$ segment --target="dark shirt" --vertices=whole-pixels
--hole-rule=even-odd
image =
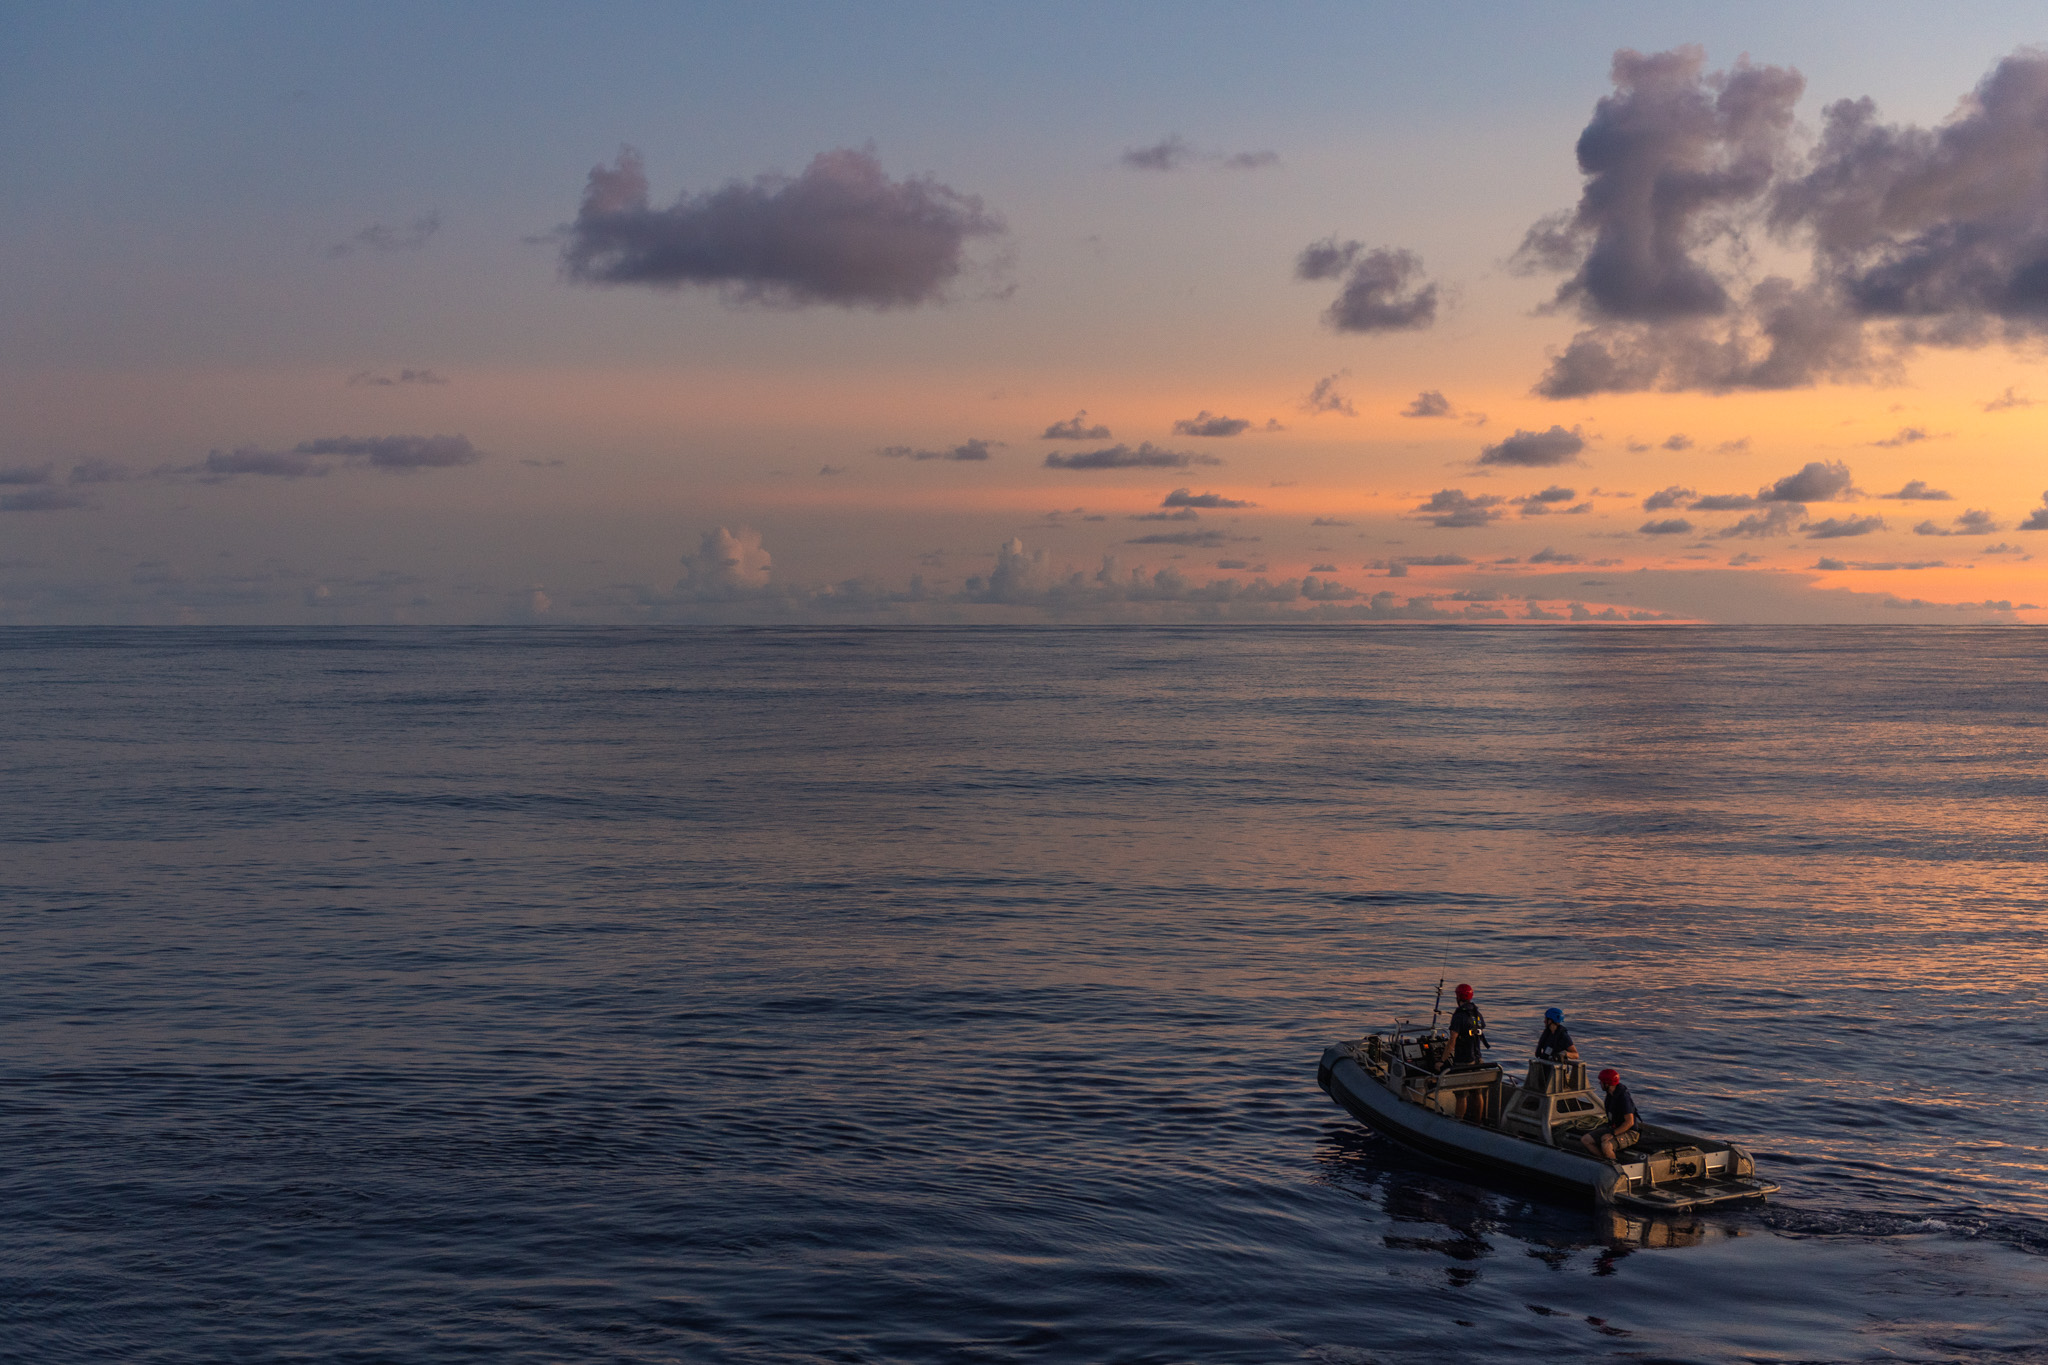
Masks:
[[[1624,1119],[1634,1117],[1640,1125],[1639,1112],[1627,1087],[1623,1084],[1618,1084],[1605,1095],[1606,1116],[1610,1127],[1618,1128]]]
[[[1573,1049],[1574,1043],[1569,1031],[1561,1024],[1552,1025],[1546,1024],[1545,1030],[1540,1037],[1535,1049],[1535,1056],[1545,1060],[1557,1060]]]
[[[1450,1031],[1453,1043],[1453,1065],[1479,1064],[1482,1060],[1481,1049],[1484,1043],[1485,1020],[1474,1003],[1467,1002],[1458,1005],[1450,1023]]]

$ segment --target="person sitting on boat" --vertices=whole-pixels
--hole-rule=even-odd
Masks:
[[[1545,1010],[1545,1025],[1534,1048],[1534,1057],[1546,1061],[1577,1061],[1579,1057],[1573,1039],[1563,1022],[1563,1012],[1558,1007],[1551,1007]]]
[[[1482,1049],[1489,1045],[1485,1035],[1485,1021],[1474,1001],[1473,987],[1461,983],[1456,988],[1457,1007],[1450,1022],[1449,1030],[1452,1047],[1449,1070],[1460,1070],[1483,1065]],[[1458,1118],[1479,1120],[1484,1117],[1485,1097],[1483,1092],[1475,1090],[1457,1091]]]
[[[1597,1078],[1605,1094],[1607,1122],[1582,1136],[1581,1140],[1588,1152],[1615,1162],[1619,1150],[1635,1146],[1640,1138],[1639,1113],[1630,1093],[1615,1068],[1601,1070]]]

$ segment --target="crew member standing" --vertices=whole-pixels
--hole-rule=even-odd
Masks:
[[[1562,1010],[1556,1007],[1551,1007],[1545,1010],[1545,1025],[1534,1048],[1534,1056],[1539,1059],[1552,1062],[1577,1061],[1578,1056],[1572,1036],[1564,1025]]]
[[[1459,1070],[1483,1064],[1482,1049],[1489,1045],[1485,1035],[1485,1021],[1474,1001],[1473,987],[1461,983],[1456,988],[1457,1007],[1450,1022],[1450,1034],[1452,1045],[1451,1070]],[[1485,1098],[1483,1092],[1475,1090],[1457,1091],[1458,1118],[1479,1120],[1484,1118]]]

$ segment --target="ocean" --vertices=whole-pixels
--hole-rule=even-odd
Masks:
[[[2029,629],[2027,628],[9,629],[0,638],[7,711],[0,860],[0,1359],[38,1362],[1973,1361],[2048,1360],[2048,1165],[2043,1133],[2048,637]],[[1547,1005],[1562,1007],[1588,1061],[1622,1068],[1648,1118],[1740,1139],[1784,1190],[1765,1205],[1680,1220],[1629,1219],[1415,1157],[1346,1116],[1315,1085],[1322,1047],[1428,1011],[1440,979],[1474,984],[1501,1061],[1525,1057]]]

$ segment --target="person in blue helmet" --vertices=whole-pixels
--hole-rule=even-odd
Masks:
[[[1554,1062],[1579,1060],[1572,1036],[1563,1023],[1563,1012],[1558,1007],[1551,1007],[1545,1010],[1545,1025],[1534,1048],[1534,1056],[1539,1059]]]

